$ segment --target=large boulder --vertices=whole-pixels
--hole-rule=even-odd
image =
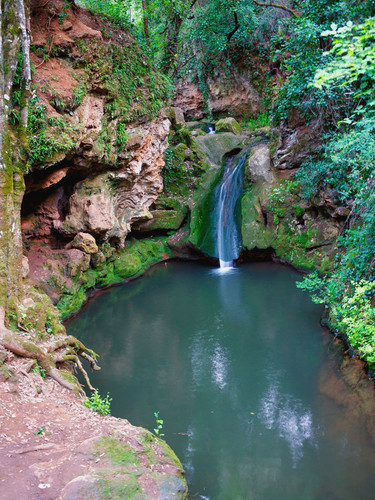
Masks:
[[[161,169],[164,164],[163,156],[168,144],[169,120],[161,116],[143,126],[129,127],[127,132],[130,143],[131,154],[126,151],[120,154],[118,162],[113,170],[104,173],[98,172],[76,184],[70,197],[65,218],[56,218],[53,223],[54,229],[62,235],[72,237],[79,233],[89,233],[99,242],[110,240],[117,245],[122,247],[134,221],[152,219],[148,209],[157,198],[162,189]],[[81,157],[82,167],[87,158],[84,153]]]
[[[217,168],[221,168],[223,160],[225,155],[233,151],[242,149],[247,138],[247,136],[233,134],[229,132],[218,134],[208,134],[195,138],[201,150],[207,158],[211,166]]]
[[[273,169],[271,163],[270,151],[268,144],[262,144],[252,148],[251,153],[247,162],[247,171],[246,171],[249,181],[253,183],[261,183],[272,184],[274,180],[274,176]]]
[[[178,107],[171,107],[169,110],[168,117],[172,123],[172,127],[176,130],[178,130],[184,127],[185,127],[185,122],[184,113],[182,109]]]
[[[178,230],[181,226],[187,214],[187,207],[181,204],[178,200],[171,198],[163,199],[157,201],[155,209],[150,211],[152,218],[151,220],[143,221],[133,224],[133,229],[140,232],[165,231]]]
[[[230,132],[237,135],[241,133],[241,128],[238,122],[232,117],[227,117],[216,122],[215,129],[217,133],[224,132]]]

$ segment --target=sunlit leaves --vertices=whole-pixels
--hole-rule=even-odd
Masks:
[[[366,100],[367,109],[362,107],[358,112],[369,112],[375,110],[375,17],[367,19],[364,23],[355,26],[351,21],[347,22],[345,26],[339,28],[336,24],[332,24],[330,30],[325,30],[321,35],[327,37],[333,37],[332,48],[328,53],[334,57],[327,65],[316,73],[313,84],[318,88],[333,86],[349,86],[354,99],[362,98]]]

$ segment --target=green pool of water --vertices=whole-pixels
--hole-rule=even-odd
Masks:
[[[101,372],[91,373],[91,380],[103,396],[109,391],[113,399],[111,413],[152,430],[155,426],[154,411],[159,411],[164,423],[165,438],[180,458],[185,468],[190,492],[196,498],[225,499],[370,499],[375,491],[375,453],[372,430],[373,387],[361,379],[365,396],[350,385],[347,370],[353,362],[344,360],[338,347],[332,344],[332,337],[318,325],[322,309],[311,303],[309,297],[295,287],[295,283],[299,276],[288,268],[274,264],[245,264],[233,272],[221,275],[202,265],[189,263],[169,263],[154,268],[141,279],[107,291],[88,304],[79,315],[67,325],[67,329],[100,354]]]

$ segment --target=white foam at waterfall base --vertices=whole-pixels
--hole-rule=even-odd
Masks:
[[[238,268],[234,267],[232,261],[230,262],[220,261],[220,265],[221,266],[210,271],[211,274],[218,275],[228,275],[238,271]],[[221,264],[225,264],[222,266]]]
[[[223,269],[233,269],[233,261],[226,261],[220,260],[220,268]]]

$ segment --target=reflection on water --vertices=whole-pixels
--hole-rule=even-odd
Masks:
[[[153,411],[159,411],[164,420],[166,439],[182,460],[192,495],[202,499],[336,499],[370,499],[375,486],[374,470],[375,454],[373,443],[375,424],[375,390],[356,363],[343,357],[339,348],[319,325],[320,310],[294,285],[298,275],[283,267],[269,264],[244,265],[230,273],[219,275],[200,265],[174,263],[155,268],[141,280],[107,292],[88,305],[78,317],[68,324],[68,330],[101,354],[102,371],[91,374],[93,381],[103,395],[109,390],[113,398],[112,411],[114,415],[128,418],[132,423],[154,429]]]
[[[296,467],[298,460],[303,457],[303,452],[304,444],[308,441],[313,445],[313,427],[311,410],[304,408],[302,402],[294,398],[290,395],[280,393],[279,383],[277,378],[273,375],[265,394],[260,403],[260,409],[259,418],[267,430],[276,429],[279,437],[285,439],[289,446],[293,461],[293,467]]]

